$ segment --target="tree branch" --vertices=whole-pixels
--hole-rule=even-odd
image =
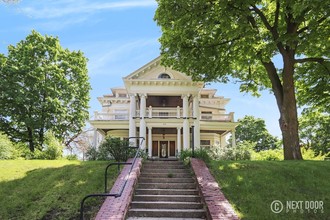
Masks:
[[[275,15],[273,28],[276,30],[278,27],[279,18],[280,6],[280,1],[278,0],[276,2],[276,6]]]
[[[299,30],[297,30],[297,33],[300,34],[309,29],[309,26],[306,26],[304,27]],[[318,24],[320,24],[328,18],[328,16],[325,16],[323,17],[318,20],[317,21]]]

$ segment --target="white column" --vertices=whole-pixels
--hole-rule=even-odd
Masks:
[[[134,118],[136,115],[136,94],[130,94],[130,100],[129,123],[129,137],[136,137],[136,131],[135,118]],[[136,145],[136,139],[130,139],[130,144],[134,146]]]
[[[194,145],[195,149],[198,149],[200,146],[200,116],[199,103],[199,99],[198,95],[195,95],[193,101],[193,108],[194,126]]]
[[[177,106],[177,118],[180,118],[180,106]]]
[[[220,147],[223,148],[226,146],[226,136],[224,135],[220,137]]]
[[[190,132],[188,116],[189,112],[188,105],[188,99],[189,95],[184,95],[182,96],[183,102],[183,119],[184,117],[183,126],[183,149],[186,150],[190,148]]]
[[[236,140],[235,133],[235,129],[233,129],[231,133],[232,133],[232,147],[236,147]]]
[[[152,118],[152,106],[149,106],[148,111],[148,117],[151,118]]]
[[[189,110],[188,101],[189,95],[184,95],[182,96],[183,102],[183,117],[186,118],[189,116]]]
[[[93,142],[93,146],[96,150],[97,148],[97,138],[98,140],[97,136],[98,138],[98,133],[96,128],[94,129]]]
[[[142,137],[144,137],[144,141],[142,142],[141,149],[143,149],[143,151],[146,147],[146,124],[145,120],[146,112],[146,96],[145,94],[141,94],[140,97],[140,132],[139,136]]]
[[[181,153],[181,127],[177,127],[177,145],[178,155],[182,154]]]
[[[148,157],[151,157],[152,155],[152,127],[148,127]]]

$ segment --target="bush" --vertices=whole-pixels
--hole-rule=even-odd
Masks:
[[[9,159],[13,159],[14,155],[15,148],[14,145],[7,136],[7,135],[0,133],[0,160]]]
[[[66,158],[68,160],[78,160],[78,156],[74,154],[70,155],[67,155]]]
[[[302,155],[304,160],[324,160],[325,155],[322,155],[322,151],[321,153],[320,151],[318,155],[315,155],[315,151],[312,149],[308,149],[302,148],[301,151],[302,151]]]
[[[211,148],[212,149],[210,153],[211,158],[215,160],[250,160],[251,158],[252,149],[256,146],[254,142],[243,141],[243,142],[237,144],[235,148],[230,145],[226,145],[225,147],[216,146]]]
[[[254,152],[253,151],[251,160],[265,160],[269,161],[282,160],[284,159],[283,152],[283,150],[281,149],[275,149],[273,150],[266,150],[258,152]]]
[[[209,163],[211,160],[211,158],[209,154],[209,150],[201,148],[200,148],[194,151],[194,158],[197,158],[202,160],[206,163]],[[193,157],[193,153],[191,149],[187,149],[189,150],[185,150],[181,151],[180,157],[179,155],[180,160],[184,162],[184,164],[189,164],[190,158]]]
[[[53,133],[50,131],[45,134],[45,138],[43,146],[44,150],[44,152],[43,150],[39,156],[37,153],[36,157],[42,157],[37,159],[46,159],[53,160],[58,159],[62,157],[63,150],[63,146],[59,140],[57,140]]]
[[[127,159],[135,156],[135,154],[136,150],[128,147],[130,143],[126,140],[120,140],[120,138],[113,137],[109,136],[108,135],[100,145],[98,149],[98,150],[94,148],[90,148],[87,152],[87,158],[90,160],[94,159],[99,160],[107,160],[114,159],[117,161],[127,161]],[[145,156],[145,155],[141,153],[141,156]]]

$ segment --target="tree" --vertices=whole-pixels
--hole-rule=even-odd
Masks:
[[[12,159],[15,149],[14,145],[9,139],[7,136],[8,135],[2,134],[0,131],[0,160],[7,159]]]
[[[329,134],[330,128],[330,117],[329,113],[325,113],[317,111],[311,111],[311,109],[306,109],[302,114],[299,120],[300,127],[299,129],[302,145],[307,149],[312,149],[316,155],[320,154],[320,153],[324,154],[330,151],[330,138]]]
[[[302,159],[299,143],[297,111],[294,76],[300,76],[304,78],[306,74],[313,74],[304,71],[306,66],[311,63],[316,66],[322,66],[322,71],[329,74],[329,60],[330,46],[328,39],[330,32],[329,6],[330,2],[303,0],[292,1],[276,0],[224,0],[220,1],[192,0],[158,0],[158,8],[155,15],[155,19],[162,29],[162,35],[160,39],[163,64],[191,75],[196,80],[228,82],[230,77],[241,81],[241,91],[250,91],[256,95],[260,89],[270,88],[275,96],[280,114],[279,124],[282,132],[285,159]],[[276,56],[282,60],[283,68],[277,69],[274,62]],[[319,74],[310,69],[315,75]]]
[[[10,45],[8,48],[8,56],[1,55],[0,58],[0,104],[1,108],[0,117],[0,130],[7,134],[13,141],[25,142],[29,143],[29,148],[33,153],[36,147],[41,150],[44,142],[44,135],[50,129],[58,139],[63,141],[73,134],[80,132],[89,116],[88,110],[88,106],[90,85],[88,81],[87,64],[87,60],[81,51],[70,51],[61,47],[57,37],[48,36],[44,36],[33,30],[25,39],[21,41],[15,46]]]
[[[266,128],[265,122],[264,120],[260,118],[256,118],[252,116],[246,116],[243,118],[238,120],[239,124],[236,128],[236,135],[235,135],[237,144],[238,143],[243,143],[244,141],[253,142],[257,144],[254,146],[254,150],[257,151],[273,149],[275,149],[279,147],[279,140],[271,135]]]

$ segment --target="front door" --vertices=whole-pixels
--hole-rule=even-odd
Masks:
[[[158,141],[153,141],[152,144],[152,156],[154,157],[158,157]]]
[[[167,155],[168,149],[168,142],[166,141],[160,141],[160,158],[166,158],[169,156]]]
[[[170,151],[169,156],[175,156],[175,141],[170,141]]]

